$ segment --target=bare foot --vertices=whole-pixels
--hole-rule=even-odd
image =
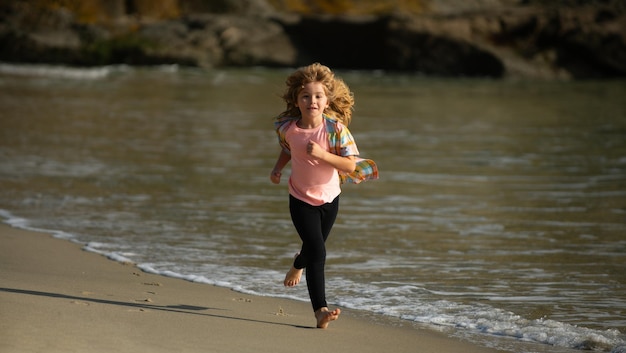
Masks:
[[[293,287],[300,283],[302,274],[303,273],[303,269],[297,269],[292,265],[291,269],[288,272],[285,277],[284,284],[284,286],[289,287]],[[294,262],[297,257],[298,257],[300,253],[299,252],[294,255]]]
[[[285,277],[284,284],[284,286],[289,287],[293,287],[297,285],[300,282],[303,270],[304,269],[296,269],[296,268],[292,266],[290,270],[288,272]]]
[[[325,329],[331,321],[337,320],[342,310],[338,309],[338,308],[332,311],[329,311],[328,308],[321,308],[315,312],[315,316],[317,320],[317,328],[320,328]]]

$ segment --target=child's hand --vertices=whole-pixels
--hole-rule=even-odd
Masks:
[[[320,159],[323,159],[324,155],[327,151],[320,146],[320,145],[313,141],[309,141],[308,145],[307,146],[307,153],[313,157]]]
[[[270,176],[271,181],[275,184],[279,184],[282,174],[280,171],[274,170],[273,170]]]

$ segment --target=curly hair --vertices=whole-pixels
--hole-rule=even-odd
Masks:
[[[323,111],[326,115],[339,121],[347,127],[351,121],[354,102],[354,97],[349,88],[342,79],[335,77],[334,73],[326,66],[316,63],[311,64],[311,65],[299,68],[286,79],[287,90],[282,97],[285,101],[287,106],[285,111],[280,114],[279,118],[288,116],[293,117],[302,116],[297,106],[297,99],[300,92],[306,83],[319,82],[324,86],[326,95],[328,97],[329,107]]]

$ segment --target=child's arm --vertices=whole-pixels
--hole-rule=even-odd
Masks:
[[[271,181],[275,184],[279,184],[282,174],[282,170],[290,160],[291,159],[291,155],[287,153],[286,153],[282,148],[280,153],[273,169],[270,176]]]
[[[354,171],[356,167],[355,156],[339,156],[329,152],[324,149],[318,144],[312,141],[310,141],[307,147],[307,151],[310,155],[323,161],[331,165],[338,170],[346,173],[350,173]]]

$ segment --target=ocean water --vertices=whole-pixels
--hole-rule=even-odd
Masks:
[[[514,352],[626,352],[626,81],[559,82],[432,78],[376,72],[339,72],[355,93],[356,105],[351,129],[363,156],[378,161],[381,180],[343,187],[339,217],[327,244],[327,295],[331,304],[358,309],[375,321],[390,316],[484,345]],[[145,271],[225,287],[247,293],[309,301],[304,284],[289,290],[282,286],[283,277],[300,245],[288,214],[286,184],[272,185],[268,176],[279,151],[271,120],[284,107],[279,97],[289,70],[249,69],[215,70],[184,69],[172,66],[152,68],[106,67],[88,69],[0,64],[0,219],[13,226],[46,231],[117,261],[132,261]]]

